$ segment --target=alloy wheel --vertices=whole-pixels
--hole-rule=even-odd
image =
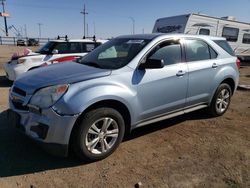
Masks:
[[[229,104],[230,98],[230,91],[226,89],[222,89],[218,96],[217,100],[216,101],[216,108],[218,112],[223,113],[227,108]]]
[[[88,130],[85,140],[85,144],[89,152],[93,154],[102,154],[108,151],[113,147],[116,142],[118,138],[119,132],[119,130],[117,122],[113,119],[109,117],[107,117],[99,119],[92,124]]]

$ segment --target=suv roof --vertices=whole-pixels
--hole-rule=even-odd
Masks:
[[[167,37],[165,36],[172,37],[191,37],[195,38],[208,39],[208,38],[212,40],[226,40],[225,38],[221,37],[210,36],[204,35],[198,35],[182,34],[173,34],[157,33],[154,33],[150,34],[145,34],[129,35],[125,35],[117,37],[118,38],[123,38],[140,39],[147,39],[151,40],[158,37]]]

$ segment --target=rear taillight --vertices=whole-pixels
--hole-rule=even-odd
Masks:
[[[59,63],[66,61],[72,61],[76,59],[77,58],[79,57],[75,56],[65,56],[67,57],[63,57],[57,58],[55,59],[50,61],[52,64]]]
[[[239,70],[240,66],[240,62],[241,63],[239,59],[237,57],[236,62],[236,64]]]

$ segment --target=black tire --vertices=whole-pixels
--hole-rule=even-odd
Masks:
[[[208,109],[209,113],[213,116],[215,117],[223,115],[227,110],[229,106],[231,101],[232,91],[230,86],[226,83],[222,83],[217,89],[214,95],[210,105]],[[225,93],[225,96],[223,97],[223,92]],[[222,98],[224,98],[226,99],[224,99],[222,100]],[[224,101],[225,103],[222,102]],[[220,107],[221,105],[221,109]]]
[[[107,157],[113,153],[117,148],[121,142],[123,138],[125,130],[125,125],[124,120],[121,114],[116,110],[112,108],[99,108],[94,110],[93,110],[86,113],[77,127],[73,130],[71,146],[76,156],[85,161],[95,161],[103,159]],[[102,129],[99,132],[92,128],[95,124],[97,128],[103,128],[106,120],[110,122],[109,128],[113,128],[113,132],[118,129],[117,137],[112,137],[108,137],[108,131],[111,132],[111,130],[106,131],[106,136]],[[93,142],[95,139],[99,139],[98,143],[94,147],[93,149],[87,147],[88,143],[91,138]],[[106,143],[111,143],[109,148],[106,151],[102,152],[105,144],[104,139],[106,139]],[[92,134],[93,129],[96,134]],[[97,153],[100,149],[102,153]],[[109,133],[109,136],[111,136],[112,133]],[[116,133],[112,134],[116,136]],[[102,121],[103,125],[101,127]],[[116,139],[115,141],[112,139]]]

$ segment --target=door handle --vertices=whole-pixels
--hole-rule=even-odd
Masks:
[[[181,70],[179,70],[176,74],[176,76],[180,77],[184,75],[185,75],[186,72]]]
[[[212,66],[212,68],[217,68],[219,66],[215,63],[213,63]]]

